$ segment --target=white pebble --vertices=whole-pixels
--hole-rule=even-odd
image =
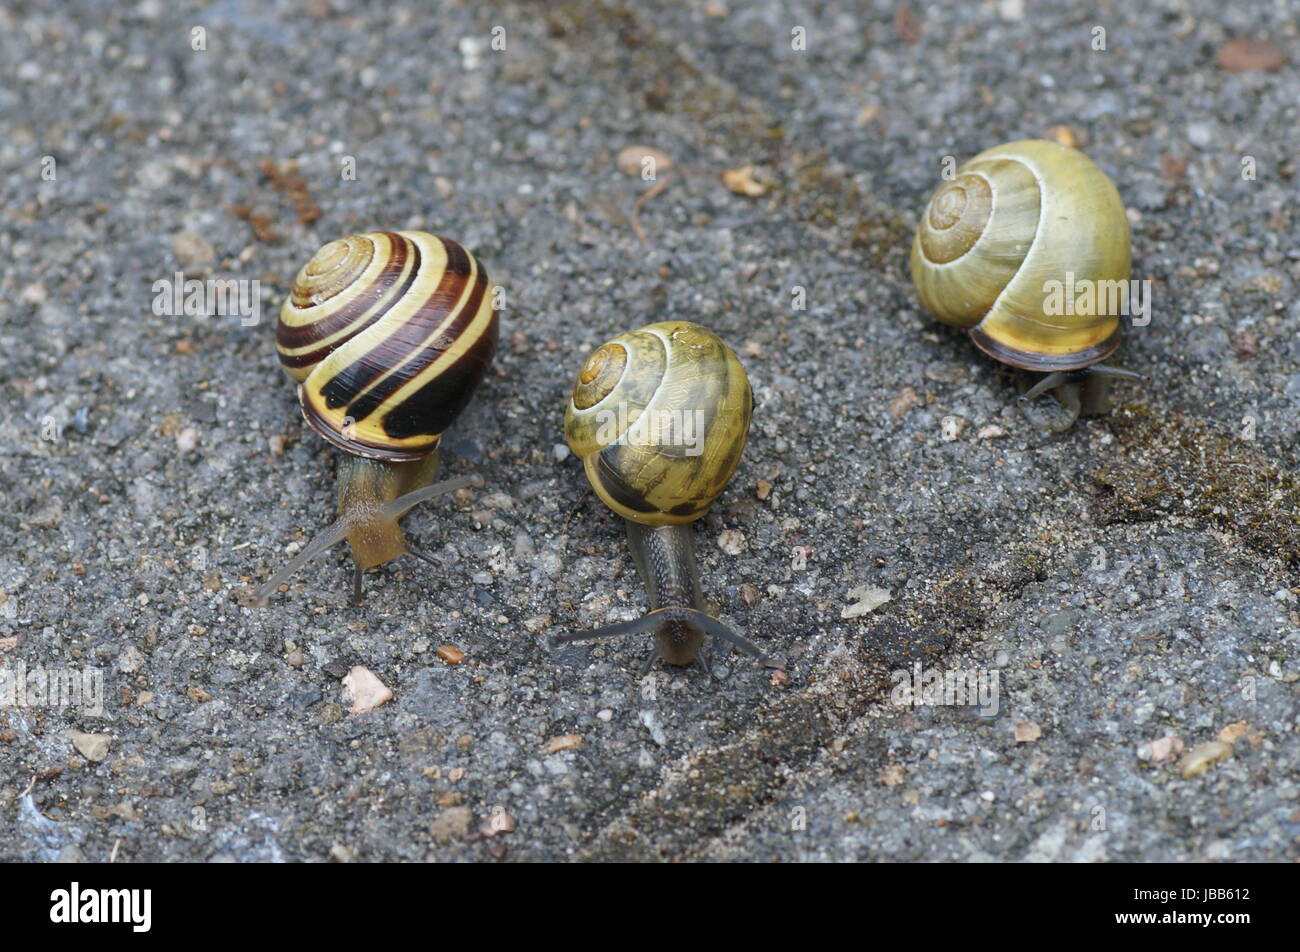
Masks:
[[[945,416],[941,422],[941,439],[945,442],[951,442],[957,440],[967,424],[966,420],[960,417],[954,416]]]
[[[187,453],[192,451],[197,447],[200,435],[198,429],[191,427],[186,427],[177,434],[176,441],[178,450],[182,453]]]

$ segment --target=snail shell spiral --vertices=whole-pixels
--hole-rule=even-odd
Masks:
[[[1048,282],[1080,282],[1127,281],[1130,273],[1130,237],[1124,206],[1112,181],[1083,152],[1044,140],[1025,140],[999,146],[976,155],[933,194],[923,214],[911,251],[911,274],[923,306],[943,322],[968,329],[978,347],[1002,362],[1034,371],[1072,370],[1096,363],[1114,351],[1120,340],[1119,314],[1099,292],[1092,314],[1050,313]]]
[[[440,436],[463,409],[492,361],[499,336],[488,275],[471,253],[454,241],[419,231],[360,233],[325,244],[298,273],[277,324],[277,352],[286,371],[301,384],[298,392],[304,418],[323,438],[356,456],[393,461],[418,460],[435,450]]]
[[[614,338],[589,355],[578,376],[565,415],[565,436],[573,452],[583,459],[586,475],[601,500],[617,513],[637,523],[650,526],[686,524],[700,517],[729,481],[743,453],[752,412],[752,394],[745,370],[729,347],[708,329],[688,321],[655,323]]]

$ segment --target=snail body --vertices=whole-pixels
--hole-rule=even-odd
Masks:
[[[635,563],[646,587],[650,612],[641,619],[559,637],[558,644],[643,632],[653,632],[656,644],[642,671],[660,657],[671,665],[705,664],[701,649],[707,634],[761,659],[766,658],[757,647],[708,614],[702,597],[694,548],[693,525],[725,487],[740,462],[752,413],[752,392],[742,364],[722,340],[706,328],[688,321],[654,323],[615,338],[593,352],[582,366],[566,409],[565,434],[599,499],[624,520]]]
[[[1127,300],[1131,250],[1127,217],[1117,189],[1104,172],[1081,151],[1044,140],[1025,140],[994,147],[975,156],[931,196],[920,222],[910,255],[911,275],[922,305],[942,322],[967,330],[977,347],[1003,363],[1041,377],[1020,397],[1022,406],[1051,389],[1066,412],[1064,421],[1034,420],[1051,429],[1066,429],[1081,412],[1105,412],[1108,380],[1118,377],[1142,380],[1142,375],[1102,365],[1121,341],[1120,302]],[[1095,291],[1086,307],[1061,306],[1063,293],[1072,295],[1075,286]]]
[[[298,398],[304,419],[320,436],[343,451],[337,469],[336,521],[259,589],[252,600],[259,605],[302,565],[346,537],[355,562],[353,598],[360,600],[363,572],[405,553],[427,558],[407,542],[397,522],[418,502],[477,482],[477,477],[460,477],[437,484],[440,436],[465,407],[493,359],[498,338],[498,320],[492,305],[488,275],[470,252],[453,241],[420,231],[360,233],[326,244],[299,272],[277,322],[277,351],[284,369],[298,384]]]

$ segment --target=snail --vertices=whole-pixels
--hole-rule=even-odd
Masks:
[[[601,502],[623,518],[635,562],[646,587],[650,612],[640,619],[554,638],[556,645],[638,633],[653,633],[656,645],[640,671],[643,676],[658,658],[680,667],[697,661],[707,672],[710,668],[701,649],[706,635],[739,648],[765,663],[769,659],[753,644],[707,613],[701,593],[693,541],[693,526],[728,483],[743,453],[752,413],[752,393],[745,370],[729,347],[709,329],[687,321],[654,323],[608,341],[589,356],[579,372],[565,414],[565,436]]]
[[[406,512],[428,498],[481,482],[478,476],[462,476],[437,483],[440,437],[466,405],[494,357],[499,329],[487,274],[472,254],[454,241],[420,231],[359,233],[324,245],[298,273],[277,322],[276,348],[285,371],[298,383],[297,394],[304,419],[320,436],[343,451],[337,466],[336,521],[258,589],[250,601],[260,605],[300,567],[346,537],[354,560],[353,602],[360,602],[363,572],[405,553],[432,561],[407,541],[398,523]]]
[[[1147,380],[1144,375],[1102,364],[1121,343],[1120,312],[1129,299],[1130,243],[1127,215],[1117,190],[1105,173],[1081,151],[1045,140],[1025,140],[994,147],[975,156],[933,194],[923,214],[910,254],[911,276],[923,306],[944,323],[967,329],[976,346],[999,361],[1042,377],[1023,376],[1026,389],[1018,401],[1033,424],[1055,431],[1067,430],[1081,414],[1106,413],[1111,379]],[[1045,414],[1031,402],[1050,389],[1060,408]],[[1076,288],[1092,294],[1075,299]]]

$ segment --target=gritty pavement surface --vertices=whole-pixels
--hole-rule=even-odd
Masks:
[[[546,860],[1295,860],[1300,857],[1300,577],[1300,222],[1296,215],[1300,41],[1296,4],[1114,3],[1091,15],[1072,2],[824,3],[797,12],[778,2],[298,3],[19,2],[0,9],[0,531],[0,658],[11,700],[0,708],[0,860]],[[446,471],[481,474],[484,488],[421,506],[404,523],[438,565],[403,558],[370,574],[364,604],[352,608],[343,549],[304,571],[264,609],[239,600],[332,517],[334,452],[304,426],[272,345],[274,316],[298,267],[326,240],[375,228],[427,228],[471,247],[507,295],[497,364],[446,440]],[[1130,331],[1116,363],[1150,375],[1149,386],[1119,385],[1116,412],[1054,437],[1032,429],[1015,408],[1013,378],[919,308],[906,268],[910,237],[943,163],[1017,138],[1072,136],[1116,182],[1131,215],[1135,277],[1152,282],[1153,320]],[[712,682],[697,670],[659,670],[637,682],[642,642],[548,648],[554,633],[636,617],[646,604],[619,522],[592,495],[560,432],[564,402],[584,355],[609,337],[648,322],[681,318],[708,324],[742,356],[758,401],[750,441],[735,479],[696,530],[705,592],[723,619],[789,660],[787,680],[728,656]],[[260,281],[261,321],[155,310],[155,284],[175,274]],[[975,672],[987,692],[964,703],[910,703],[901,686],[917,673]],[[1287,57],[1272,69],[1226,69],[1218,51],[1243,34],[1268,38]],[[103,708],[41,696],[47,672],[103,679]],[[341,678],[360,665],[394,693],[371,713],[351,714]],[[653,183],[619,170],[617,155],[632,144],[660,148],[673,162]]]

